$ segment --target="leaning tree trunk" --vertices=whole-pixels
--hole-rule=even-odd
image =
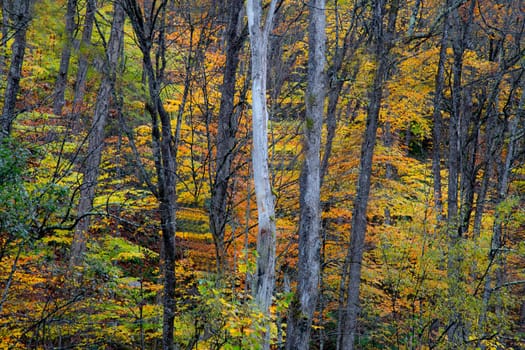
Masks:
[[[266,96],[266,85],[268,40],[271,29],[277,1],[272,0],[267,13],[265,23],[262,24],[263,10],[261,0],[248,0],[246,5],[248,20],[251,54],[252,98],[252,123],[253,133],[252,162],[258,213],[257,260],[257,272],[255,284],[255,300],[261,311],[268,317],[275,283],[275,258],[276,240],[275,233],[276,229],[275,219],[274,201],[270,181],[268,162],[268,114]],[[264,350],[269,349],[269,326],[262,346]]]
[[[239,30],[240,13],[244,5],[244,0],[228,0],[229,20],[226,32],[226,58],[221,89],[221,99],[218,118],[218,129],[216,143],[216,169],[215,177],[212,183],[210,213],[210,228],[215,242],[217,271],[221,273],[224,269],[225,249],[225,229],[229,215],[227,211],[228,191],[232,173],[231,169],[236,143],[236,135],[238,127],[238,113],[235,112],[234,101],[236,82],[236,74],[239,63],[239,55],[244,42],[244,36]]]
[[[157,177],[157,189],[155,194],[159,202],[162,237],[163,262],[162,269],[164,274],[163,297],[163,322],[162,345],[164,350],[174,350],[175,289],[176,285],[175,274],[176,194],[175,190],[176,180],[176,154],[171,126],[171,118],[163,105],[160,93],[165,61],[165,42],[166,8],[168,0],[152,3],[157,6],[144,9],[151,12],[144,13],[137,0],[123,0],[124,6],[132,25],[139,46],[142,53],[149,98],[146,104],[146,108],[151,117],[152,127],[152,145]],[[153,43],[157,51],[153,54],[156,60],[155,66],[152,61],[152,53]]]
[[[388,70],[390,49],[395,31],[395,26],[399,4],[397,0],[390,1],[388,17],[388,27],[384,30],[384,12],[386,7],[385,0],[374,0],[373,5],[373,32],[375,44],[375,54],[377,65],[374,76],[374,80],[371,88],[365,133],[361,148],[360,165],[357,187],[357,191],[354,203],[350,244],[346,259],[349,266],[348,286],[347,287],[348,293],[341,348],[347,350],[353,350],[357,331],[357,323],[360,305],[359,298],[361,271],[364,249],[364,244],[367,225],[366,214],[370,190],[372,169],[372,162],[376,139],[379,115],[383,93],[383,84]]]
[[[13,122],[16,116],[16,102],[19,89],[26,45],[26,35],[29,24],[31,20],[31,11],[33,0],[20,0],[13,3],[12,8],[11,21],[15,31],[14,37],[14,41],[11,48],[12,52],[10,66],[7,78],[6,89],[5,89],[3,110],[0,122],[0,141],[4,138],[10,135]]]
[[[317,302],[319,290],[320,264],[320,161],[321,132],[323,121],[325,90],[325,74],[324,70],[326,37],[325,32],[326,21],[325,10],[325,0],[311,0],[309,4],[309,45],[307,90],[305,95],[306,117],[304,128],[304,161],[300,179],[300,205],[298,275],[296,293],[292,303],[287,328],[286,349],[308,349],[313,316]]]
[[[119,54],[123,41],[123,27],[125,18],[125,14],[121,5],[117,1],[114,4],[114,14],[110,37],[107,48],[106,57],[106,61],[104,65],[103,78],[98,92],[92,124],[91,128],[88,135],[88,149],[86,158],[84,163],[83,178],[80,190],[80,198],[77,217],[78,215],[79,222],[75,230],[71,251],[71,258],[70,263],[72,267],[81,265],[86,244],[86,233],[90,224],[89,214],[92,210],[95,190],[98,182],[99,168],[101,160],[101,153],[104,146],[104,130],[109,112],[111,98],[114,90]]]
[[[61,114],[65,101],[64,97],[67,84],[67,77],[69,69],[70,60],[76,28],[77,0],[68,0],[65,18],[65,37],[62,49],[61,59],[57,78],[55,84],[53,111],[54,114],[59,115]]]

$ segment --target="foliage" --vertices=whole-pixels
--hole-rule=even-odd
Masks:
[[[436,147],[440,152],[441,178],[447,180],[448,132],[451,113],[454,52],[447,42],[444,97],[440,112],[444,126],[440,145],[432,145],[434,99],[444,1],[399,1],[401,8],[392,60],[386,79],[380,117],[380,132],[373,162],[371,197],[366,217],[368,224],[363,267],[358,345],[362,349],[447,349],[452,308],[460,313],[465,330],[464,349],[519,349],[524,347],[523,308],[525,249],[525,172],[523,150],[523,68],[520,63],[523,15],[516,1],[502,2],[477,1],[462,68],[464,106],[462,135],[468,135],[462,150],[463,173],[472,160],[473,205],[467,232],[455,245],[449,245],[446,219],[437,214],[430,152]],[[69,251],[74,234],[81,173],[100,74],[99,69],[111,17],[110,2],[103,2],[97,14],[98,28],[91,48],[79,48],[93,59],[82,112],[77,116],[51,115],[52,86],[58,70],[66,0],[37,2],[30,30],[16,118],[11,137],[0,142],[0,349],[72,348],[83,349],[159,349],[162,330],[162,277],[158,199],[149,186],[157,184],[151,126],[145,110],[145,89],[140,51],[127,23],[123,57],[107,127],[84,264],[73,271],[69,265]],[[225,50],[224,32],[227,15],[207,2],[170,2],[166,75],[161,94],[172,124],[177,155],[177,298],[175,338],[180,349],[258,349],[267,321],[271,323],[272,346],[279,347],[286,337],[286,316],[295,288],[301,149],[306,73],[306,15],[301,2],[282,3],[273,33],[269,80],[271,181],[276,207],[278,269],[274,302],[269,320],[257,309],[250,293],[255,272],[256,211],[249,157],[252,148],[248,100],[251,91],[242,92],[249,75],[247,45],[241,49],[234,109],[239,121],[228,198],[228,216],[225,229],[225,274],[216,274],[214,243],[208,217],[215,167],[217,128]],[[368,36],[371,12],[367,2],[338,1],[328,10],[328,71],[336,49],[347,43],[353,50],[333,79],[345,80],[336,106],[337,128],[330,160],[322,190],[321,295],[312,330],[312,348],[336,348],[339,315],[347,295],[341,287],[350,232],[361,145],[369,100],[368,93],[376,66]],[[460,278],[452,294],[447,259],[457,255]],[[500,188],[511,143],[515,149],[509,164],[508,190]],[[482,211],[479,234],[472,229],[478,209]],[[442,180],[442,200],[447,203],[447,184]],[[343,36],[354,25],[358,38]],[[80,16],[82,20],[85,2],[80,0]],[[78,63],[74,57],[71,65],[73,74]],[[413,21],[413,37],[406,36]],[[415,4],[421,7],[413,18]],[[458,10],[467,12],[466,2]],[[11,53],[8,44],[1,52]]]

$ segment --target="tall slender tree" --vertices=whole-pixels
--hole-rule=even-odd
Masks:
[[[348,294],[346,307],[342,340],[340,345],[342,349],[353,350],[357,331],[357,324],[360,305],[359,296],[362,264],[364,249],[364,244],[367,226],[366,215],[370,191],[372,168],[372,161],[376,140],[379,116],[383,94],[383,86],[390,63],[390,54],[395,34],[395,29],[399,4],[399,0],[374,0],[372,7],[372,22],[371,26],[374,45],[374,54],[376,62],[376,68],[374,74],[374,79],[370,90],[365,133],[361,149],[359,173],[357,187],[357,193],[354,200],[350,244],[346,259],[348,261],[349,271],[347,290]],[[387,19],[385,27],[385,16]]]
[[[10,10],[9,6],[10,2],[9,0],[0,0],[0,8],[2,20],[1,25],[1,30],[0,51],[1,49],[0,58],[0,73],[4,73],[6,67],[5,66],[8,58],[7,51],[7,43],[9,35],[9,14]]]
[[[71,266],[79,266],[83,261],[83,255],[85,250],[87,238],[86,233],[89,228],[90,222],[90,213],[93,208],[93,202],[98,179],[102,151],[104,147],[104,131],[109,115],[110,106],[117,76],[117,71],[119,56],[123,42],[123,30],[125,17],[125,13],[120,3],[115,1],[112,26],[110,36],[106,50],[106,55],[103,70],[103,77],[98,92],[91,128],[88,133],[88,145],[86,158],[83,164],[83,174],[82,183],[80,189],[80,197],[77,215],[79,219],[79,223],[76,227],[71,250]]]
[[[248,0],[246,4],[249,32],[251,55],[252,101],[252,123],[253,133],[252,162],[258,213],[257,260],[257,266],[255,280],[255,295],[256,303],[264,314],[268,315],[272,299],[275,282],[275,269],[276,231],[274,199],[271,187],[268,163],[268,113],[266,92],[268,41],[272,26],[277,0],[271,0],[267,13],[263,22],[263,8],[261,0]],[[270,338],[269,327],[263,345],[263,349],[269,349]]]
[[[74,88],[74,94],[72,111],[74,115],[80,111],[80,106],[83,102],[88,68],[90,63],[88,51],[91,45],[91,41],[97,6],[97,0],[86,0],[86,10],[79,53],[78,66]]]
[[[448,15],[445,8],[445,13],[443,21],[443,27],[440,44],[439,58],[435,81],[435,93],[433,103],[433,112],[432,117],[433,121],[432,138],[433,143],[432,154],[432,169],[433,175],[434,205],[438,221],[442,221],[443,211],[442,184],[441,175],[441,146],[443,130],[443,123],[441,114],[443,109],[443,92],[445,85],[445,66],[447,57],[446,52],[448,44],[448,32],[449,30]]]
[[[165,44],[166,8],[169,0],[153,1],[150,7],[143,8],[137,0],[122,0],[126,12],[130,19],[137,42],[142,53],[142,61],[147,85],[148,97],[146,104],[146,109],[151,118],[152,132],[152,146],[157,178],[157,188],[154,194],[159,202],[159,208],[161,224],[163,261],[162,269],[164,274],[163,293],[163,326],[162,345],[164,350],[174,350],[175,288],[175,243],[176,221],[176,154],[170,116],[164,107],[160,94],[165,72]],[[155,63],[152,59],[153,54],[155,58]]]
[[[232,176],[232,164],[235,152],[239,113],[235,109],[234,99],[236,88],[236,78],[239,61],[239,54],[242,49],[245,37],[241,23],[241,12],[244,4],[244,0],[226,0],[229,12],[226,33],[226,58],[221,89],[221,97],[218,118],[216,145],[216,151],[215,172],[211,187],[210,224],[210,228],[215,242],[216,252],[217,270],[221,272],[224,268],[225,250],[225,230],[229,217],[227,209],[229,184]]]
[[[464,58],[468,37],[468,28],[472,19],[473,3],[464,5],[461,10],[467,10],[468,17],[464,18],[460,12],[458,6],[452,6],[450,10],[450,30],[453,52],[451,97],[452,101],[448,134],[449,145],[448,150],[447,225],[448,244],[449,248],[448,254],[447,271],[449,287],[448,292],[448,301],[451,309],[447,333],[448,340],[453,347],[460,347],[465,329],[461,313],[459,309],[458,302],[464,292],[463,285],[463,276],[460,264],[462,253],[460,247],[463,231],[461,227],[461,214],[458,210],[463,210],[458,201],[458,196],[463,197],[459,186],[461,171],[466,160],[461,156],[464,145],[462,136],[463,126],[469,116],[467,115],[465,99],[466,94],[462,81]]]
[[[65,100],[65,93],[70,62],[71,55],[74,42],[74,37],[77,26],[76,17],[78,4],[78,0],[68,0],[65,18],[65,31],[60,64],[57,78],[55,82],[55,87],[53,107],[53,113],[57,115],[61,115]]]
[[[493,223],[491,242],[490,249],[488,255],[490,266],[494,266],[494,272],[491,271],[486,273],[482,299],[482,308],[478,322],[483,331],[486,325],[489,308],[489,302],[492,296],[497,293],[504,283],[503,279],[504,271],[504,247],[505,243],[504,232],[504,219],[502,214],[498,207],[504,202],[508,195],[511,173],[514,167],[517,153],[517,145],[519,137],[520,125],[525,119],[525,91],[523,89],[516,115],[508,123],[508,137],[507,146],[501,148],[501,157],[503,160],[500,164],[498,174],[497,191],[495,201],[496,208],[495,219]],[[502,332],[498,324],[496,327],[490,327],[492,332],[497,333]],[[482,344],[480,344],[482,349],[486,347]],[[485,333],[483,338],[490,335]],[[525,83],[522,83],[522,88],[525,87]]]
[[[11,7],[10,20],[11,25],[14,31],[14,41],[11,48],[12,54],[9,68],[4,96],[4,103],[0,123],[0,141],[11,133],[12,124],[16,116],[16,103],[19,90],[26,45],[26,35],[32,16],[32,10],[33,0],[20,0],[12,3]]]
[[[300,178],[300,197],[299,248],[297,288],[291,307],[290,316],[288,321],[286,347],[288,349],[308,349],[312,322],[318,298],[320,270],[320,209],[321,161],[320,157],[321,139],[321,133],[323,121],[326,77],[325,70],[325,48],[326,36],[325,31],[326,23],[325,0],[313,0],[308,3],[309,19],[307,90],[305,95],[306,117],[304,125],[304,138],[303,145],[304,161]]]

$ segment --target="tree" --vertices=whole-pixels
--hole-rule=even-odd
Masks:
[[[435,81],[435,94],[433,104],[433,112],[432,116],[433,120],[432,137],[433,144],[432,153],[433,191],[434,189],[434,205],[438,221],[442,221],[443,209],[441,170],[441,146],[443,123],[441,114],[443,109],[443,92],[445,85],[445,77],[446,51],[448,43],[448,14],[445,13],[443,23],[443,30],[441,36],[439,59]]]
[[[11,133],[12,124],[16,116],[16,101],[19,90],[22,70],[26,46],[26,35],[32,16],[32,10],[33,0],[20,0],[13,3],[11,9],[12,12],[10,17],[12,26],[14,31],[14,41],[11,48],[12,52],[10,66],[7,78],[7,82],[4,97],[4,104],[1,119],[0,142]]]
[[[157,177],[157,189],[152,189],[159,202],[159,208],[162,234],[163,264],[162,269],[164,274],[163,293],[163,332],[162,339],[163,349],[168,350],[174,349],[173,335],[174,331],[175,307],[175,254],[176,210],[176,160],[170,114],[164,108],[161,97],[161,85],[164,79],[165,59],[165,33],[167,0],[157,3],[153,2],[151,7],[143,9],[136,0],[123,0],[123,5],[132,25],[137,42],[142,53],[143,67],[147,81],[148,99],[146,103],[146,109],[151,118],[153,153]],[[155,49],[156,62],[154,67],[152,59],[152,49]]]
[[[277,1],[271,0],[264,23],[263,21],[263,10],[261,0],[248,0],[246,5],[248,21],[251,56],[252,100],[252,124],[253,132],[252,163],[258,214],[257,259],[257,266],[255,280],[255,295],[256,303],[264,314],[268,315],[272,299],[275,280],[275,253],[276,235],[274,200],[270,182],[268,163],[268,113],[266,99],[266,87],[268,40],[272,27]],[[263,349],[269,349],[269,328],[263,344]]]
[[[65,16],[65,31],[64,36],[65,36],[63,44],[61,58],[58,75],[55,84],[53,111],[54,114],[58,115],[62,114],[62,110],[65,103],[65,98],[64,98],[67,82],[68,73],[72,49],[74,42],[74,37],[77,25],[76,19],[78,0],[68,0],[67,4],[67,8]]]
[[[504,259],[505,252],[504,223],[507,209],[505,209],[505,200],[510,202],[514,199],[508,197],[509,184],[517,153],[517,144],[519,128],[519,123],[524,117],[525,95],[525,89],[522,93],[515,116],[508,123],[509,134],[507,147],[501,149],[502,153],[502,160],[499,165],[499,173],[497,185],[497,191],[495,200],[496,210],[492,231],[490,249],[488,254],[489,264],[488,270],[493,265],[495,268],[494,276],[488,271],[485,277],[482,298],[482,310],[478,321],[481,327],[486,326],[490,298],[501,289],[504,285],[505,264]],[[490,325],[491,332],[498,334],[502,330],[499,325],[495,327]],[[481,339],[491,335],[484,333]]]
[[[321,183],[320,162],[321,134],[324,110],[325,91],[325,45],[326,37],[325,32],[326,20],[324,0],[309,1],[309,35],[308,42],[309,46],[307,88],[305,99],[306,112],[304,130],[303,152],[305,157],[300,178],[300,197],[299,248],[297,290],[291,305],[290,316],[288,321],[286,347],[288,349],[308,349],[313,315],[317,304],[320,270],[320,187]]]
[[[10,0],[3,0],[0,2],[1,10],[1,15],[2,19],[1,28],[1,32],[2,36],[0,42],[0,48],[2,52],[0,56],[0,70],[3,74],[5,72],[6,62],[8,58],[7,49],[7,45],[9,34],[9,14],[10,8],[9,10]]]
[[[224,234],[229,217],[227,205],[229,185],[232,175],[231,171],[236,145],[236,135],[238,127],[238,117],[239,113],[235,110],[234,99],[236,88],[236,75],[239,62],[239,55],[242,48],[245,36],[240,30],[241,11],[243,7],[244,0],[229,0],[226,5],[229,10],[228,25],[226,29],[226,58],[221,89],[221,98],[219,110],[216,145],[215,177],[212,182],[210,205],[210,228],[215,241],[217,262],[217,269],[220,273],[224,268],[225,250]]]
[[[97,7],[97,0],[86,0],[86,11],[85,15],[81,41],[80,44],[78,68],[74,88],[74,94],[72,112],[74,114],[78,113],[84,98],[86,80],[89,63],[89,56],[88,51],[91,44],[91,40]]]
[[[375,0],[372,7],[372,32],[374,44],[374,55],[376,62],[376,68],[374,74],[374,79],[370,91],[365,134],[361,148],[360,162],[356,196],[354,200],[354,207],[352,217],[352,225],[349,250],[346,258],[349,266],[349,275],[347,288],[348,294],[345,311],[344,332],[342,339],[341,348],[353,350],[357,327],[357,319],[359,312],[359,295],[361,275],[361,266],[363,258],[365,236],[367,227],[366,215],[370,191],[372,167],[372,161],[376,139],[379,115],[383,93],[383,86],[390,63],[390,52],[394,38],[397,15],[399,4],[398,0],[387,1],[381,0]],[[388,19],[386,29],[383,22],[386,14]]]
[[[110,112],[110,106],[115,89],[115,84],[117,77],[117,70],[120,52],[123,45],[123,30],[125,17],[125,13],[120,3],[115,1],[114,8],[113,21],[110,36],[106,50],[106,56],[103,68],[103,78],[99,88],[91,127],[88,133],[88,145],[86,158],[83,164],[83,174],[82,183],[80,187],[80,197],[77,215],[79,222],[75,230],[71,251],[71,266],[78,266],[82,263],[87,239],[86,234],[90,225],[90,217],[93,206],[93,202],[98,179],[102,151],[104,147],[104,131]]]
[[[448,146],[447,231],[449,245],[447,273],[449,280],[449,293],[448,297],[451,311],[447,334],[449,343],[459,348],[465,331],[462,317],[457,304],[464,292],[462,284],[464,278],[460,263],[462,256],[460,242],[464,233],[463,218],[465,207],[458,204],[458,195],[463,199],[465,194],[459,188],[460,175],[466,176],[461,170],[465,169],[466,160],[461,154],[466,147],[464,140],[464,126],[470,116],[465,99],[466,95],[463,86],[462,79],[464,56],[469,35],[469,28],[472,18],[474,2],[466,4],[467,18],[462,17],[457,6],[451,9],[450,21],[453,56],[452,71],[453,77],[451,91],[452,106],[450,116],[448,135],[449,147]],[[462,176],[460,180],[465,181]]]

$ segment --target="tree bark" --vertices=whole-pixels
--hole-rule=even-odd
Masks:
[[[504,131],[504,123],[501,123],[498,114],[499,97],[501,90],[500,86],[506,73],[508,72],[508,63],[501,53],[497,58],[499,67],[498,72],[490,88],[486,111],[487,127],[486,125],[485,139],[488,147],[484,153],[483,165],[484,169],[481,186],[476,203],[476,209],[474,218],[473,237],[479,237],[481,230],[482,219],[485,210],[486,198],[489,191],[491,180],[493,175],[495,162],[497,154],[497,150],[502,146]]]
[[[81,109],[80,107],[84,99],[86,79],[89,64],[88,53],[86,52],[90,47],[97,6],[97,0],[87,0],[86,5],[87,7],[84,22],[84,26],[79,51],[79,58],[78,67],[74,89],[74,94],[72,112],[74,119],[77,115]]]
[[[446,52],[448,39],[448,30],[449,26],[447,16],[449,15],[445,14],[443,29],[440,45],[440,49],[438,65],[435,82],[435,92],[433,104],[433,113],[432,117],[433,121],[432,136],[433,145],[432,150],[432,168],[433,176],[434,204],[438,225],[443,219],[443,204],[442,191],[441,168],[441,142],[443,134],[443,122],[441,114],[443,107],[443,92],[445,85],[445,66],[447,58]]]
[[[276,231],[274,201],[270,180],[268,161],[268,114],[266,92],[268,41],[269,35],[272,28],[273,19],[277,1],[272,0],[269,7],[264,24],[262,23],[263,11],[261,0],[248,0],[246,5],[248,21],[251,55],[252,101],[252,126],[253,132],[252,163],[256,198],[258,211],[257,264],[255,282],[255,300],[261,311],[269,318],[269,308],[271,304],[275,281],[275,267]],[[269,325],[262,346],[264,350],[269,349],[270,340]]]
[[[104,147],[104,130],[109,113],[110,104],[114,90],[119,55],[123,42],[123,29],[125,17],[125,13],[119,2],[114,2],[114,15],[112,24],[110,37],[106,51],[106,58],[104,66],[103,78],[98,91],[94,114],[91,128],[88,135],[88,149],[86,158],[84,162],[83,177],[82,183],[80,189],[80,199],[78,209],[78,214],[79,222],[76,228],[72,244],[70,265],[74,267],[82,264],[86,245],[87,238],[86,233],[89,228],[90,222],[89,212],[93,210],[93,202],[98,179],[102,151]]]
[[[361,268],[364,250],[364,244],[367,226],[366,214],[370,190],[372,167],[372,160],[375,146],[379,115],[383,93],[383,84],[388,70],[390,49],[395,31],[395,26],[399,4],[397,0],[390,1],[387,29],[383,25],[386,7],[386,0],[375,0],[373,3],[372,28],[375,44],[375,57],[377,64],[370,93],[365,133],[361,149],[359,174],[353,212],[350,244],[346,259],[349,265],[349,273],[347,289],[348,293],[341,348],[347,350],[353,350],[357,331],[358,317],[360,305],[359,296],[361,273]]]
[[[218,129],[216,143],[216,168],[211,190],[211,202],[209,215],[210,219],[210,228],[215,242],[217,271],[221,273],[224,269],[225,249],[225,228],[230,216],[227,209],[229,184],[232,174],[232,162],[235,154],[236,138],[238,126],[238,113],[235,112],[234,99],[236,88],[236,75],[239,62],[239,55],[244,42],[244,36],[239,29],[240,17],[244,2],[243,0],[229,0],[227,4],[229,11],[229,19],[226,34],[226,58],[221,89],[221,99],[218,118]]]
[[[76,17],[78,0],[68,0],[65,18],[65,36],[62,51],[58,75],[55,84],[53,113],[57,115],[61,115],[63,107],[65,103],[65,99],[64,97],[67,84],[67,79],[69,68],[70,60],[73,44],[75,31],[77,26],[75,17]]]
[[[353,9],[352,19],[344,37],[342,47],[336,45],[328,75],[329,87],[327,95],[326,130],[326,138],[323,155],[321,163],[321,189],[328,171],[330,156],[331,158],[332,148],[337,126],[336,110],[339,99],[345,81],[354,79],[358,73],[357,67],[350,75],[343,67],[344,60],[351,57],[355,52],[364,38],[357,35],[359,26],[358,23],[363,7],[357,7]],[[338,292],[338,309],[336,345],[337,350],[341,344],[344,313],[346,282],[348,266],[347,260],[342,268],[343,272],[339,283]],[[336,6],[336,17],[338,17],[337,13],[338,7]],[[351,119],[344,122],[350,123]],[[335,42],[338,43],[338,37]]]
[[[324,69],[325,61],[325,44],[326,40],[325,29],[326,25],[325,0],[311,0],[309,4],[309,12],[308,43],[309,49],[308,63],[307,90],[305,95],[306,115],[304,130],[303,145],[304,161],[300,179],[300,204],[298,273],[297,288],[291,307],[287,331],[286,349],[308,349],[313,315],[317,304],[320,270],[320,188],[321,182],[320,175],[320,157],[321,135],[323,121],[326,77]]]
[[[339,99],[345,81],[349,80],[353,80],[358,73],[358,68],[351,73],[342,68],[346,58],[351,58],[359,46],[363,38],[358,38],[358,22],[360,15],[361,7],[353,8],[351,21],[343,39],[343,47],[338,45],[339,38],[336,38],[336,47],[333,55],[331,64],[328,70],[328,82],[329,86],[327,94],[326,129],[327,134],[321,164],[321,187],[328,170],[329,160],[332,152],[332,148],[337,126],[336,112]]]
[[[6,63],[8,58],[7,51],[7,43],[9,35],[9,11],[10,13],[9,4],[10,0],[0,0],[1,12],[2,20],[1,27],[2,25],[1,32],[2,35],[0,43],[0,73],[4,74],[6,67]]]
[[[525,90],[522,90],[522,93],[515,117],[509,122],[508,129],[510,133],[506,152],[502,152],[502,155],[505,155],[499,174],[496,199],[494,204],[496,208],[508,197],[508,190],[513,164],[516,154],[516,144],[518,140],[519,127],[519,123],[525,116],[524,107],[525,109]],[[491,241],[491,248],[488,255],[489,263],[496,265],[496,281],[500,286],[503,281],[498,281],[498,277],[501,278],[502,272],[501,259],[503,243],[503,221],[498,210],[496,210],[493,226],[493,231]],[[478,323],[482,331],[486,324],[489,302],[493,292],[492,283],[493,277],[489,271],[486,276],[483,293],[482,302],[482,311],[479,318]]]
[[[11,59],[4,96],[4,104],[1,118],[0,142],[4,138],[10,135],[13,121],[16,117],[16,101],[19,90],[26,45],[26,35],[29,24],[32,18],[31,16],[33,0],[20,0],[13,3],[11,18],[12,25],[15,31],[14,37],[14,41],[11,48],[12,52]]]
[[[459,213],[458,197],[461,193],[459,187],[460,175],[465,168],[462,153],[463,142],[461,132],[466,121],[466,114],[465,93],[462,83],[463,61],[468,31],[468,22],[461,18],[458,8],[454,7],[450,14],[451,32],[453,55],[452,71],[453,75],[451,92],[452,108],[449,124],[448,174],[447,223],[448,247],[447,275],[449,284],[448,299],[451,314],[449,318],[447,334],[449,343],[454,347],[460,347],[462,337],[461,333],[465,331],[461,313],[459,312],[457,303],[463,292],[463,282],[464,278],[461,268],[462,253],[459,246],[462,235],[462,221],[464,213]]]

